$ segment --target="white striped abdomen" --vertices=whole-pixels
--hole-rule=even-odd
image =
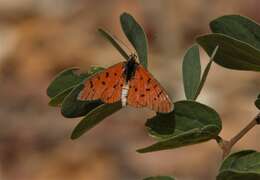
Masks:
[[[122,105],[123,107],[127,105],[127,100],[129,88],[129,84],[126,82],[122,88],[121,95],[121,99]]]

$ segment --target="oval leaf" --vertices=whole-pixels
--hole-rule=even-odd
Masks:
[[[67,89],[80,83],[86,78],[91,75],[100,71],[105,70],[103,69],[105,68],[93,66],[95,67],[91,67],[89,71],[86,73],[79,74],[75,72],[79,69],[77,68],[72,68],[66,69],[58,74],[50,84],[47,89],[47,95],[51,98],[55,97],[57,95]]]
[[[57,75],[48,87],[47,90],[47,95],[51,98],[57,95],[66,89],[67,89],[77,84],[82,81],[82,77],[76,73],[76,70],[78,70],[78,68],[68,68],[70,69],[66,69]]]
[[[157,113],[157,115],[147,120],[146,124],[145,125],[147,128],[150,135],[158,140],[164,139],[170,136],[174,133],[175,125],[174,117],[175,117],[173,112],[167,114],[163,113]]]
[[[142,179],[145,180],[175,180],[175,178],[168,176],[152,176],[154,177],[149,177]]]
[[[217,112],[213,109],[207,106],[194,101],[179,101],[174,104],[175,108],[174,112],[175,128],[174,133],[170,136],[165,139],[145,148],[137,150],[138,152],[143,153],[171,149],[179,147],[198,143],[212,139],[218,136],[219,132],[220,132],[222,127],[220,118]],[[169,118],[172,118],[172,114],[169,112]]]
[[[110,115],[114,113],[122,108],[121,103],[122,102],[117,102],[113,104],[104,104],[94,109],[87,114],[80,122],[75,128],[72,133],[71,138],[71,139],[75,139],[79,137],[96,125],[104,119]]]
[[[252,150],[246,150],[238,152],[232,154],[228,157],[226,158],[222,164],[217,177],[217,180],[255,180],[260,179],[260,153]]]
[[[66,96],[76,87],[74,86],[71,87],[66,89],[59,93],[55,96],[52,98],[51,99],[49,103],[47,103],[51,106],[55,106],[53,107],[61,105]]]
[[[239,40],[247,43],[251,45],[257,49],[260,49],[260,26],[254,21],[246,17],[245,17],[238,15],[227,15],[218,18],[212,21],[211,20],[210,27],[213,33],[219,33],[227,35]]]
[[[215,57],[214,60],[216,63],[224,67],[237,70],[243,70],[260,71],[260,51],[256,49],[252,46],[248,44],[230,37],[222,34],[210,34],[202,36],[201,36],[197,38],[197,42],[202,46],[209,56],[210,55],[211,55],[216,46],[219,46],[218,52]]]
[[[142,28],[131,15],[127,13],[123,13],[120,17],[121,26],[123,30],[124,33],[135,49],[137,53],[140,62],[146,69],[148,64],[147,59],[147,40],[146,35],[143,29]]]
[[[61,112],[64,117],[71,118],[80,117],[85,115],[93,109],[103,104],[102,102],[98,100],[96,101],[81,101],[77,99],[78,95],[80,92],[84,87],[84,86],[82,83],[75,88],[71,92],[64,100],[61,107]]]
[[[188,49],[184,57],[182,68],[183,76],[183,82],[186,99],[191,100],[195,100],[196,93],[199,86],[201,73],[201,66],[200,61],[199,48],[197,45],[193,45],[192,47]]]
[[[129,58],[128,54],[125,52],[123,48],[122,48],[114,37],[104,30],[102,29],[98,29],[98,30],[102,36],[106,38],[119,52],[127,61]]]

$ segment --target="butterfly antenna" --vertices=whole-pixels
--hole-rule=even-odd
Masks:
[[[132,55],[133,54],[131,49],[122,41],[115,36],[114,34],[110,33],[110,34],[117,42],[125,47],[128,51],[129,53],[130,51]]]

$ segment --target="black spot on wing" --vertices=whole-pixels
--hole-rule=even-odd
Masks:
[[[90,88],[94,88],[92,87],[94,86],[92,81],[90,79]]]
[[[104,81],[102,81],[102,85],[105,85],[107,83]]]
[[[160,91],[157,96],[159,99],[160,95],[164,92],[162,91]]]
[[[108,78],[109,76],[109,72],[106,72],[106,76],[104,77]]]

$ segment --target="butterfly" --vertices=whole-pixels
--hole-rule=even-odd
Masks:
[[[122,106],[129,105],[138,108],[147,107],[157,112],[166,113],[172,111],[173,105],[169,97],[166,92],[156,79],[140,64],[136,61],[137,57],[135,54],[130,54],[128,61],[118,63],[94,75],[88,79],[84,83],[84,87],[79,94],[78,97],[79,100],[95,100],[99,99],[105,103],[113,103],[121,100]]]

